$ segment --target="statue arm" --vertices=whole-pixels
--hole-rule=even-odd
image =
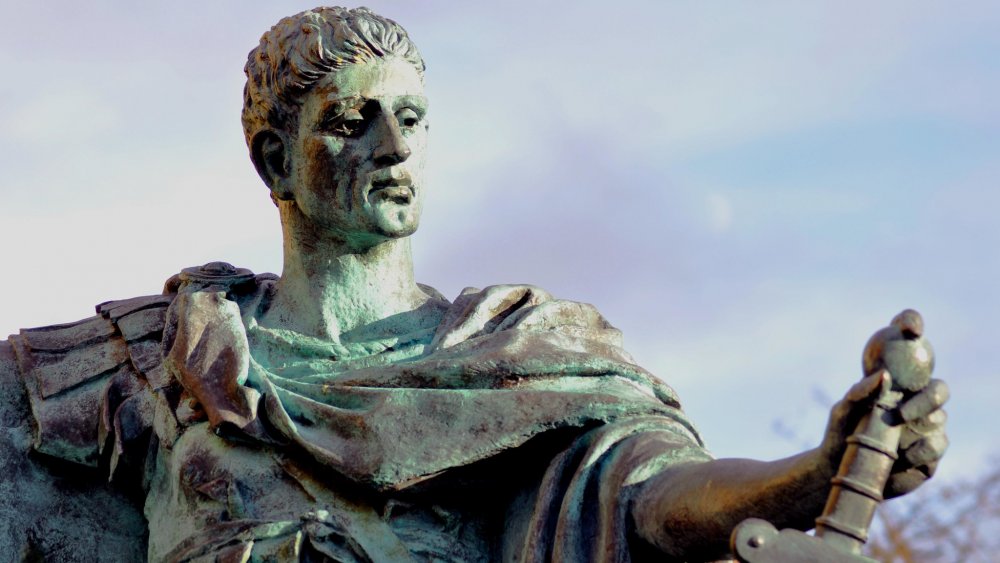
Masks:
[[[782,460],[767,462],[745,459],[720,459],[677,466],[664,471],[643,484],[634,499],[632,513],[639,536],[668,554],[700,560],[708,560],[723,556],[728,552],[730,532],[743,520],[752,517],[766,518],[780,528],[809,529],[821,511],[829,491],[829,481],[835,473],[835,467],[824,459],[818,448]]]
[[[871,406],[888,379],[880,372],[861,380],[833,407],[824,439],[819,447],[785,459],[767,462],[745,459],[720,459],[671,467],[643,482],[633,495],[632,514],[638,536],[668,554],[696,559],[718,557],[728,554],[730,533],[741,521],[751,517],[764,518],[779,528],[810,529],[822,511],[844,450],[845,440]],[[915,473],[928,477],[947,446],[944,435],[942,406],[947,398],[947,387],[938,380],[912,398],[900,409],[910,426],[926,429],[924,436],[901,449],[900,456],[886,489],[886,496],[908,492],[920,484],[912,478]]]

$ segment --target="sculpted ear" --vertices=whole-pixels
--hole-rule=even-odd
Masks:
[[[290,175],[287,140],[285,136],[273,130],[265,129],[255,134],[251,140],[251,158],[260,177],[271,190],[274,197],[280,200],[292,200],[292,193],[289,185]]]

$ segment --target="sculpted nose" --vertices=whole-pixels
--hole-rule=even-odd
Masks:
[[[394,116],[387,116],[380,131],[374,155],[374,161],[376,165],[382,167],[391,166],[403,162],[410,156],[411,152],[404,138],[397,122]]]

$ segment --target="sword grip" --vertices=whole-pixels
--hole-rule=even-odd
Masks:
[[[816,535],[832,546],[846,553],[858,553],[868,537],[868,530],[877,507],[883,500],[882,493],[897,456],[897,450],[902,429],[894,414],[902,394],[884,385],[878,401],[872,411],[860,421],[854,433],[847,440],[847,446],[836,477],[832,479],[832,488],[822,515],[816,521]]]

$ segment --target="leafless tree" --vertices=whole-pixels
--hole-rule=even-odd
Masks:
[[[913,494],[884,504],[879,508],[866,549],[868,556],[886,563],[958,563],[991,562],[1000,560],[1000,464],[994,462],[992,466],[997,468],[972,478],[940,483],[932,481]]]

